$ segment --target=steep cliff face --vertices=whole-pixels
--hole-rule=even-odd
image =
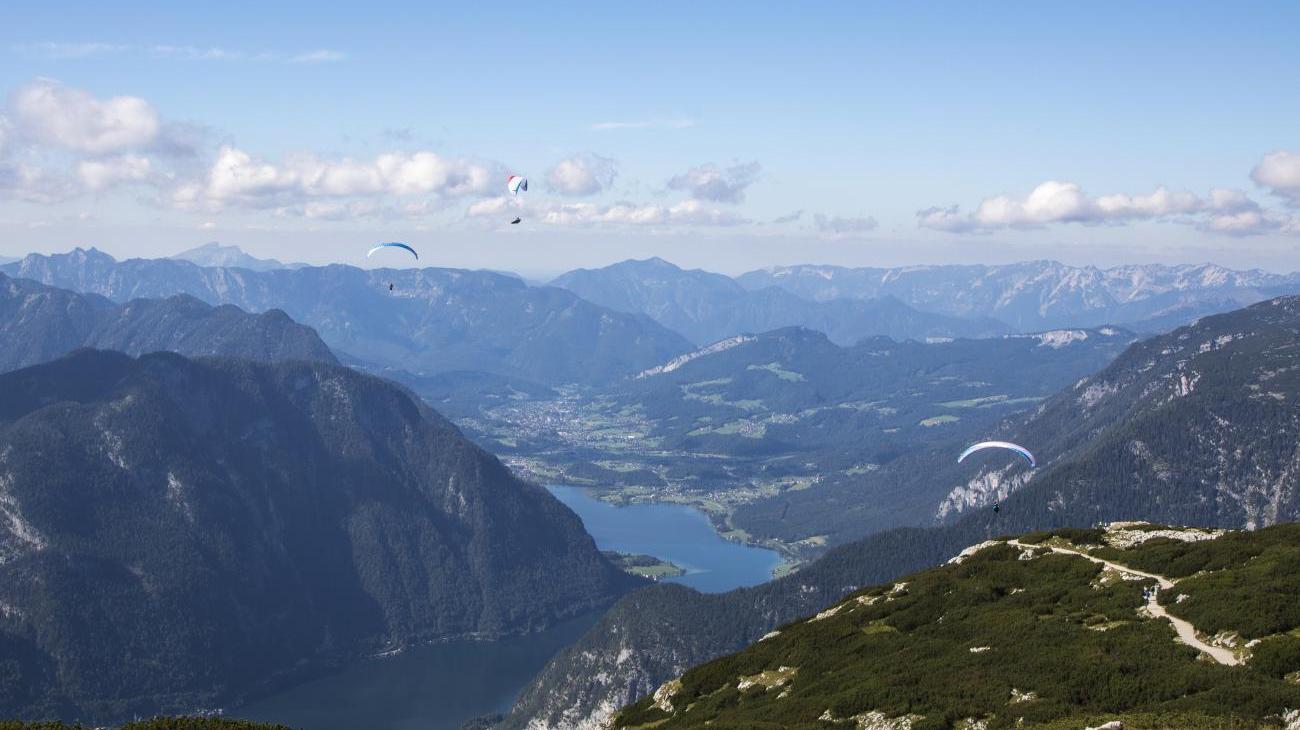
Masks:
[[[134,359],[118,353],[83,350],[53,362],[0,375],[0,640],[4,677],[0,715],[53,716],[110,721],[127,716],[216,706],[321,663],[427,639],[530,631],[610,601],[635,582],[602,558],[576,516],[539,487],[524,483],[399,386],[334,365],[299,362],[265,365],[243,360],[191,359],[160,353]]]
[[[984,505],[1032,482],[1051,492],[1042,509],[1078,517],[1114,510],[1160,508],[1159,520],[1256,528],[1294,518],[1300,505],[1297,484],[1300,474],[1300,373],[1295,366],[1300,340],[1300,297],[1282,297],[1229,313],[1208,317],[1176,331],[1136,343],[1105,369],[1076,383],[1042,404],[1021,423],[1009,423],[1003,433],[1034,451],[1048,468],[1007,478],[994,465],[951,493],[938,512],[945,516]]]

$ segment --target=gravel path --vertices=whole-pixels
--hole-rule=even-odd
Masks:
[[[1168,613],[1164,607],[1158,603],[1157,592],[1153,591],[1147,597],[1147,608],[1153,616],[1169,620],[1173,624],[1179,641],[1206,654],[1220,664],[1233,666],[1242,664],[1240,660],[1231,650],[1211,645],[1201,640],[1192,624]],[[1096,557],[1080,551],[1053,546],[1029,545],[1011,539],[1008,544],[1023,548],[1039,549],[1049,547],[1053,552],[1077,556],[1105,566],[1121,573],[1155,580],[1162,590],[1171,589],[1175,583],[1167,577],[1138,570]]]

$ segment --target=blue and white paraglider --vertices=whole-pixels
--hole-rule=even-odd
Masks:
[[[367,254],[367,258],[371,257],[377,252],[390,248],[403,250],[411,254],[418,261],[419,256],[415,249],[407,244],[399,242],[385,242],[372,247]],[[394,291],[395,287],[394,283],[390,281],[388,284],[388,290],[390,293]]]
[[[958,458],[956,462],[960,463],[973,453],[987,449],[1003,449],[1011,451],[1025,459],[1031,468],[1036,468],[1036,460],[1032,453],[1027,449],[1017,444],[1003,441],[985,441],[973,445],[964,450]]]
[[[417,252],[412,247],[407,244],[399,242],[388,242],[381,243],[371,248],[367,254],[367,258],[371,257],[377,252],[389,248],[396,248],[404,250],[408,252],[418,260],[419,256]]]

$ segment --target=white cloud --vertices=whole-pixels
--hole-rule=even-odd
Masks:
[[[55,60],[82,59],[95,56],[121,53],[129,50],[131,46],[98,42],[84,42],[80,43],[48,42],[17,45],[14,49],[26,55]]]
[[[320,49],[313,51],[294,55],[289,57],[286,61],[296,64],[327,63],[338,62],[346,59],[347,55],[339,51],[324,49]]]
[[[613,160],[592,154],[574,156],[556,163],[547,173],[547,182],[549,187],[563,195],[574,196],[585,196],[599,193],[609,188],[617,174],[617,166]]]
[[[670,189],[688,192],[693,199],[707,201],[729,203],[738,203],[744,200],[745,190],[758,179],[761,167],[757,161],[734,165],[724,169],[714,164],[710,163],[694,167],[670,179],[666,185]]]
[[[148,180],[153,172],[152,162],[146,157],[128,154],[115,157],[86,160],[81,161],[77,167],[78,176],[85,188],[90,191],[100,191],[120,183],[142,182]]]
[[[630,226],[663,226],[678,225],[701,226],[726,226],[747,223],[746,219],[734,213],[713,208],[695,200],[686,200],[670,206],[652,205],[642,205],[626,202],[603,206],[586,203],[579,203],[554,206],[546,210],[542,216],[543,222],[556,225],[579,226],[598,224]]]
[[[70,88],[49,79],[39,79],[17,91],[12,100],[13,117],[25,136],[50,145],[82,153],[103,154],[144,147],[154,142],[159,135],[160,125],[158,114],[143,98],[129,96],[119,96],[101,100],[83,90]]]
[[[296,64],[337,62],[347,59],[346,53],[331,49],[319,49],[302,52],[292,52],[268,50],[258,51],[245,51],[213,46],[200,46],[169,44],[137,45],[100,42],[86,42],[74,43],[46,41],[15,46],[15,50],[26,55],[51,60],[79,60],[108,55],[128,55],[146,58],[187,61],[226,61],[267,62]]]
[[[11,198],[33,203],[52,203],[66,200],[74,196],[78,191],[75,184],[62,175],[54,174],[38,166],[22,162],[16,163],[0,162],[0,198]]]
[[[1295,234],[1300,233],[1300,220],[1294,217],[1273,211],[1253,209],[1211,215],[1198,226],[1203,230],[1233,236],[1248,236],[1274,233]]]
[[[977,226],[970,217],[962,215],[957,205],[947,207],[932,207],[917,212],[918,224],[921,227],[950,232],[964,232],[972,230]]]
[[[677,129],[686,129],[695,126],[696,121],[692,119],[680,118],[643,120],[637,121],[610,121],[594,123],[588,127],[593,131],[610,131],[636,129],[650,129],[654,128]]]
[[[466,211],[466,217],[496,217],[519,211],[522,207],[521,203],[515,198],[509,197],[494,197],[475,201],[469,205]]]
[[[846,236],[865,233],[875,229],[879,223],[872,217],[842,217],[838,216],[830,217],[817,213],[814,217],[814,224],[819,231],[839,236]]]
[[[1254,182],[1270,189],[1272,193],[1287,200],[1290,205],[1300,205],[1300,155],[1286,150],[1277,150],[1264,156],[1251,172],[1251,177]]]
[[[1213,189],[1205,199],[1190,192],[1171,191],[1161,186],[1148,195],[1109,194],[1097,197],[1088,196],[1076,182],[1048,181],[1039,185],[1024,198],[1002,195],[985,199],[971,214],[963,214],[957,206],[928,208],[917,212],[918,226],[955,233],[1034,227],[1063,223],[1101,224],[1167,219],[1196,224],[1207,230],[1239,235],[1253,227],[1253,232],[1261,232],[1269,217],[1242,191],[1222,188]],[[1280,224],[1271,230],[1284,230]]]
[[[178,187],[173,194],[173,202],[180,207],[218,209],[229,206],[253,208],[277,208],[305,203],[312,200],[350,197],[431,195],[446,198],[487,194],[494,176],[486,165],[443,157],[432,152],[386,153],[365,161],[346,159],[336,161],[322,160],[311,154],[302,154],[289,157],[279,165],[259,160],[234,146],[223,146],[203,180]],[[318,217],[328,217],[327,208],[318,208]]]

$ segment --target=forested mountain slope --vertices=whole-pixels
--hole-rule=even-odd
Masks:
[[[527,632],[606,603],[637,582],[604,560],[576,516],[541,488],[521,481],[400,386],[333,365],[298,361],[268,365],[233,359],[189,359],[165,352],[133,358],[119,353],[81,350],[60,360],[0,375],[0,644],[0,716],[78,718],[99,723],[134,716],[221,706],[336,661],[429,639]]]

